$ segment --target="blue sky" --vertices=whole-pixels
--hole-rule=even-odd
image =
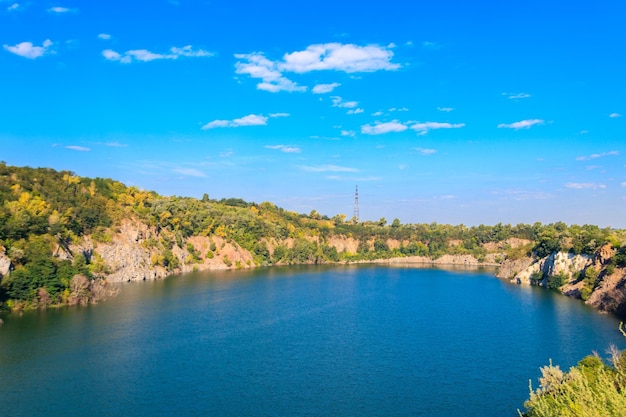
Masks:
[[[562,5],[553,1],[462,2],[350,1],[286,2],[153,0],[137,2],[0,0],[0,158],[9,164],[72,170],[82,176],[107,177],[167,195],[234,197],[256,202],[269,201],[296,212],[352,215],[355,185],[359,186],[361,220],[399,219],[404,223],[476,224],[554,222],[626,227],[626,47],[626,4],[621,0]]]

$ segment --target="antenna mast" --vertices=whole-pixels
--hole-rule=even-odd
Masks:
[[[358,184],[356,187],[354,201],[354,212],[353,219],[357,222],[359,222],[359,205],[358,188]]]

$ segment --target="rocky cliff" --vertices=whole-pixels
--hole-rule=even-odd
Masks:
[[[556,286],[560,292],[568,296],[581,299],[587,304],[605,312],[626,316],[626,268],[615,267],[611,260],[616,251],[609,245],[605,245],[593,255],[578,255],[562,252],[556,252],[544,258],[539,259],[527,258],[513,261],[505,260],[499,270],[497,276],[522,285],[531,285],[549,286],[553,279],[558,278]]]

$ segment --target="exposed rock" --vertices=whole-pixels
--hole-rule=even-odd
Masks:
[[[530,278],[534,273],[542,272],[545,279],[548,277],[563,274],[567,276],[568,282],[575,278],[579,272],[583,270],[592,263],[592,257],[588,255],[575,255],[570,253],[558,252],[550,255],[535,262],[530,258],[526,258],[515,261],[505,261],[497,276],[503,278],[509,279],[519,284],[530,284]]]
[[[514,279],[519,273],[528,269],[533,262],[533,259],[530,257],[526,257],[521,259],[516,260],[512,260],[506,259],[501,265],[496,275],[498,278],[509,279]]]
[[[332,236],[328,241],[328,245],[335,248],[339,253],[344,252],[353,254],[357,252],[359,241],[351,237],[344,237]]]
[[[626,268],[616,268],[612,274],[604,276],[602,281],[594,291],[586,302],[587,304],[599,309],[599,310],[618,314],[619,315],[626,316]]]
[[[374,263],[400,264],[424,264],[439,265],[468,266],[475,266],[488,265],[494,266],[497,264],[489,264],[485,262],[479,262],[477,259],[470,255],[445,255],[437,259],[421,256],[410,256],[379,260]]]
[[[2,277],[7,275],[11,270],[12,268],[12,263],[10,259],[6,256],[6,252],[4,248],[0,248],[0,282],[2,278]]]

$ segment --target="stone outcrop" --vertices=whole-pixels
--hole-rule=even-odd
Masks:
[[[7,275],[10,271],[12,267],[12,263],[10,259],[6,256],[6,252],[3,247],[2,249],[0,246],[0,283],[2,279],[2,278]]]
[[[607,267],[611,264],[611,259],[615,254],[615,250],[609,245],[605,245],[593,256],[584,254],[576,255],[570,253],[558,252],[541,259],[535,260],[528,258],[512,261],[508,260],[504,261],[498,272],[497,276],[519,284],[531,284],[531,276],[536,273],[542,272],[543,279],[537,284],[546,286],[550,278],[557,275],[565,276],[565,284],[559,289],[563,294],[576,298],[582,298],[582,294],[586,284],[582,277],[588,268],[596,269],[598,276],[597,284],[585,302],[601,311],[613,313],[626,317],[626,268]]]

